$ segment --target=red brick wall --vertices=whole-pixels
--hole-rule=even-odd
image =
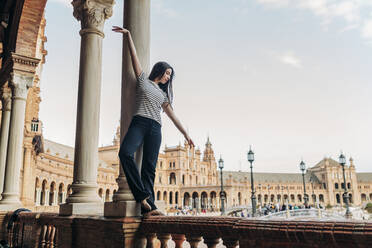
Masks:
[[[46,4],[46,0],[25,0],[23,7],[22,13],[20,19],[17,37],[15,52],[19,54],[31,57],[35,57],[36,51],[37,41],[40,25]]]

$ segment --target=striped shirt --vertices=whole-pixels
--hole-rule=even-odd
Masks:
[[[161,125],[161,115],[160,115],[163,103],[169,103],[168,97],[165,92],[161,90],[159,86],[147,78],[143,71],[137,79],[136,96],[136,107],[134,115],[144,116],[143,117],[149,118],[156,121]]]

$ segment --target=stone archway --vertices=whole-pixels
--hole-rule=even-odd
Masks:
[[[192,197],[192,208],[197,209],[199,209],[199,202],[200,204],[199,198],[199,194],[197,192],[193,192]]]
[[[187,192],[184,193],[183,201],[183,205],[186,206],[191,206],[190,194]]]

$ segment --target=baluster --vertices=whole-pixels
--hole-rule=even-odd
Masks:
[[[58,248],[58,241],[57,243],[58,237],[58,231],[56,227],[55,228],[55,232],[53,238],[53,248]]]
[[[216,248],[217,244],[219,244],[220,240],[220,238],[212,237],[204,237],[204,243],[207,244],[208,248]]]
[[[47,227],[45,224],[42,229],[40,241],[41,245],[41,248],[46,248],[46,239]]]
[[[154,248],[154,241],[156,237],[156,234],[154,233],[149,233],[151,234],[146,234],[147,243],[146,248]]]
[[[223,238],[223,243],[226,247],[227,248],[235,248],[237,247],[239,242],[237,241],[239,240],[235,239]]]
[[[168,248],[168,244],[167,246],[168,241],[171,237],[171,235],[169,234],[158,234],[157,236],[161,243],[161,248]]]
[[[46,247],[49,248],[50,248],[51,242],[51,238],[50,240],[52,231],[52,226],[50,225],[47,226],[46,242]]]
[[[171,237],[172,235],[172,240],[175,242],[176,246],[175,248],[182,248],[182,246],[185,240],[185,235],[181,234],[172,234]]]
[[[202,237],[200,236],[186,236],[186,239],[188,243],[189,241],[191,248],[197,248],[198,244],[202,239]]]
[[[49,235],[50,248],[54,248],[55,247],[54,242],[55,235],[56,229],[54,226],[52,226],[50,236]]]

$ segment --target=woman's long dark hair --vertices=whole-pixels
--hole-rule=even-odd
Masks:
[[[172,106],[173,100],[173,87],[172,82],[175,74],[174,70],[168,63],[164,62],[160,61],[162,62],[157,62],[153,67],[149,76],[149,78],[152,82],[153,81],[157,78],[161,78],[164,74],[167,69],[172,69],[172,72],[170,78],[167,83],[163,84],[160,83],[159,86],[166,94],[169,100],[170,105]]]

